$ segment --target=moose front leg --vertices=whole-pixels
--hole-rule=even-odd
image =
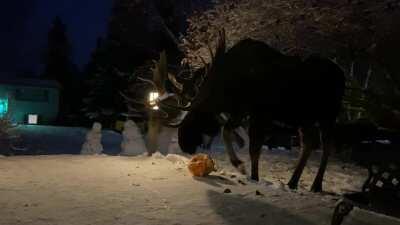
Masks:
[[[250,144],[249,149],[251,160],[251,179],[258,181],[259,179],[259,159],[264,137],[263,130],[259,127],[256,125],[251,125],[249,129],[249,134]]]
[[[310,135],[308,129],[299,128],[298,131],[300,144],[301,154],[299,159],[295,170],[289,182],[288,183],[289,188],[291,189],[295,189],[298,187],[298,183],[308,159],[312,151],[311,146],[310,139]]]
[[[222,131],[222,135],[224,143],[225,148],[228,154],[231,164],[236,168],[243,174],[246,174],[245,166],[243,161],[239,159],[235,152],[233,148],[233,143],[232,145],[233,139],[233,133],[234,131],[232,127],[227,124],[228,125],[223,126]]]

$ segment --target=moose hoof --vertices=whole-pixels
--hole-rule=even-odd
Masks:
[[[298,184],[295,182],[290,181],[288,184],[288,187],[293,190],[294,190],[298,188]]]
[[[320,183],[319,185],[313,184],[310,191],[313,192],[317,193],[322,192],[322,186]]]
[[[259,181],[259,177],[254,175],[251,175],[251,180],[254,181],[258,182]]]

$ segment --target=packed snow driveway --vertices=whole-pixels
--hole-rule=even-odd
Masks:
[[[236,174],[225,172],[217,172],[206,178],[193,179],[186,169],[186,158],[176,155],[147,157],[143,156],[134,157],[102,156],[58,155],[54,156],[34,156],[0,157],[0,225],[115,225],[120,224],[151,225],[155,224],[188,225],[223,224],[227,225],[242,224],[263,224],[296,225],[311,224],[320,225],[329,223],[337,196],[316,194],[301,190],[294,192],[273,183],[262,182],[255,184]],[[382,217],[355,210],[345,224],[399,224],[394,221],[383,221]]]

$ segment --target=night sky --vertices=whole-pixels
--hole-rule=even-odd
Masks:
[[[2,36],[0,44],[0,72],[3,77],[6,74],[14,75],[23,72],[30,72],[39,73],[41,66],[41,55],[46,45],[47,33],[55,16],[60,16],[67,26],[67,31],[72,45],[73,57],[74,62],[81,67],[88,61],[91,52],[96,44],[96,39],[100,36],[104,36],[107,29],[107,23],[111,10],[112,0],[50,0],[13,0],[2,4],[0,11],[0,32]]]

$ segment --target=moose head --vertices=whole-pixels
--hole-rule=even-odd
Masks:
[[[225,30],[219,31],[215,52],[208,43],[207,48],[210,55],[210,61],[208,64],[202,56],[197,57],[201,60],[203,66],[196,70],[191,69],[188,64],[183,64],[178,74],[171,74],[168,70],[167,58],[165,52],[161,52],[159,61],[154,61],[154,68],[152,69],[153,77],[152,81],[140,78],[142,81],[150,83],[158,94],[158,97],[149,102],[150,106],[154,106],[157,105],[160,110],[164,112],[169,111],[180,111],[181,113],[174,119],[169,115],[170,122],[166,123],[167,126],[179,127],[187,114],[195,109],[195,103],[201,101],[201,93],[205,86],[209,77],[213,76],[215,65],[222,60],[226,50]],[[172,84],[172,88],[166,89],[167,83]]]

